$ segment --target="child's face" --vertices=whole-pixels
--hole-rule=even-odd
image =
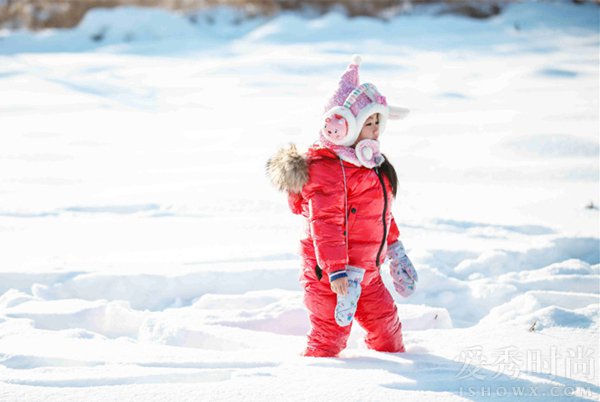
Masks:
[[[370,116],[365,122],[357,139],[354,145],[355,145],[360,141],[364,139],[368,139],[377,140],[379,136],[379,114],[375,113]]]

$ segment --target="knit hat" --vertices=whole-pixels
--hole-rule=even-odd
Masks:
[[[337,89],[325,107],[323,118],[324,123],[322,133],[326,139],[336,145],[349,146],[353,145],[359,135],[365,121],[374,113],[379,113],[379,128],[380,134],[385,130],[387,119],[402,119],[409,113],[408,109],[388,105],[386,99],[372,83],[359,84],[359,68],[361,61],[361,56],[354,55],[352,61],[340,78]]]

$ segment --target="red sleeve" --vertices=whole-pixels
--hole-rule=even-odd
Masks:
[[[297,215],[302,213],[302,202],[303,198],[301,194],[297,193],[288,192],[288,203],[289,207],[293,213]]]
[[[395,221],[393,214],[391,220],[390,229],[388,233],[387,242],[388,246],[389,245],[397,241],[400,235],[400,233]]]
[[[314,244],[317,262],[323,271],[329,273],[345,269],[348,262],[346,240],[344,232],[345,218],[345,194],[344,181],[339,163],[332,163],[327,160],[318,160],[309,165],[309,182],[303,190],[303,197],[308,200],[310,229]]]

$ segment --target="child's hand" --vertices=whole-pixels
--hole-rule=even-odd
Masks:
[[[334,279],[336,280],[332,281],[330,285],[333,292],[339,295],[347,295],[348,291],[348,278],[346,277],[341,277],[343,278]]]

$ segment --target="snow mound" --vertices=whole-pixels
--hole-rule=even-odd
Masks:
[[[77,274],[64,281],[46,285],[33,284],[32,293],[45,300],[74,298],[89,300],[105,299],[114,300],[127,300],[133,308],[140,309],[159,310],[178,305],[187,304],[206,294],[230,294],[241,293],[253,290],[269,289],[275,284],[280,288],[291,290],[298,290],[297,270],[279,269],[258,269],[254,270],[221,272],[217,270],[206,270],[178,276],[142,275]],[[205,299],[204,303],[209,303],[209,299]]]
[[[0,296],[0,309],[3,310],[14,306],[34,299],[32,295],[24,293],[16,289],[10,289]]]
[[[576,258],[591,264],[600,264],[600,238],[559,238],[547,246],[539,248],[532,248],[524,252],[493,250],[483,253],[476,258],[463,260],[453,269],[458,276],[464,278],[469,277],[473,278],[478,276],[478,273],[484,272],[488,274],[499,275],[507,272],[531,270],[559,261]]]
[[[446,329],[453,328],[452,320],[447,309],[443,308],[434,308],[424,305],[410,305],[402,304],[397,306],[402,323],[403,329],[408,330]]]
[[[203,295],[191,305],[192,307],[202,309],[260,309],[272,304],[280,303],[284,300],[289,300],[295,296],[294,292],[274,289],[267,291],[251,291],[240,295],[216,294],[212,293]]]
[[[42,301],[43,300],[28,301],[11,308],[5,310],[6,316],[12,318],[22,318],[31,320],[35,328],[50,330],[77,329],[84,329],[107,337],[136,336],[145,314],[131,309],[127,302],[117,301],[108,302],[104,301],[89,301],[74,299],[63,299],[65,300]]]
[[[570,259],[565,261],[552,264],[546,267],[530,271],[512,272],[498,276],[497,281],[503,283],[510,284],[521,291],[534,290],[540,290],[569,291],[580,293],[597,293],[600,289],[600,274],[599,269],[600,265],[591,265],[583,261],[576,259]]]
[[[566,255],[574,255],[580,251],[583,256],[591,250],[577,246],[575,250],[566,248],[564,252],[551,246],[523,252],[491,250],[483,252],[480,257],[466,259],[456,265],[457,267],[478,266],[477,272],[473,272],[464,279],[459,279],[465,276],[462,272],[456,273],[449,261],[460,259],[460,253],[450,254],[447,261],[440,268],[421,263],[415,258],[419,271],[419,280],[416,293],[406,300],[394,295],[399,303],[423,304],[447,309],[456,328],[475,324],[489,313],[494,308],[509,302],[515,297],[529,291],[536,290],[581,293],[598,293],[600,280],[599,264],[592,265],[585,261],[573,258],[558,262],[552,262],[552,258],[560,258]],[[439,260],[428,255],[423,260],[433,264]],[[388,276],[384,275],[385,282],[391,286]],[[567,241],[568,244],[578,245],[578,241]],[[519,271],[515,266],[521,267]],[[546,266],[541,265],[551,262]]]
[[[95,10],[75,29],[38,32],[0,32],[0,200],[0,401],[213,400],[456,401],[497,399],[508,400],[598,400],[599,264],[598,201],[598,8],[595,4],[576,5],[566,1],[510,3],[501,15],[482,21],[414,12],[384,21],[330,13],[310,19],[287,13],[267,19],[242,20],[234,13],[200,13],[186,17],[157,10],[131,9]],[[360,325],[353,325],[348,345],[338,359],[301,358],[309,326],[299,275],[298,235],[306,230],[303,220],[289,213],[284,194],[276,193],[265,179],[263,162],[271,155],[271,147],[291,141],[302,146],[315,139],[322,105],[353,53],[362,53],[365,63],[360,78],[377,84],[391,100],[412,109],[411,118],[390,126],[381,145],[396,167],[401,185],[392,209],[420,278],[415,294],[405,299],[395,293],[385,263],[381,275],[396,301],[407,352],[399,354],[367,350]],[[520,397],[508,387],[537,391],[539,398]]]
[[[491,326],[508,324],[527,329],[534,325],[534,330],[541,330],[553,327],[586,328],[598,328],[599,322],[600,295],[596,294],[590,294],[566,292],[544,291],[529,291],[514,298],[509,302],[492,309],[489,314],[480,321],[479,325],[486,326]]]
[[[262,331],[288,335],[305,335],[310,328],[307,313],[303,305],[301,291],[286,291],[275,289],[266,291],[253,291],[238,295],[205,295],[191,306],[196,309],[208,308],[211,312],[210,314],[219,317],[214,321],[221,325],[235,327],[257,331]]]
[[[208,34],[216,38],[227,39],[231,39],[239,37],[251,31],[268,20],[268,17],[254,16],[249,16],[245,11],[225,6],[220,6],[213,8],[195,11],[188,14],[188,18],[196,27],[198,31],[203,34]]]
[[[103,9],[93,9],[88,12],[78,26],[76,31],[96,42],[109,43],[139,41],[151,41],[168,38],[187,37],[197,35],[198,31],[194,27],[185,17],[164,10],[152,8],[128,7],[119,7]]]

